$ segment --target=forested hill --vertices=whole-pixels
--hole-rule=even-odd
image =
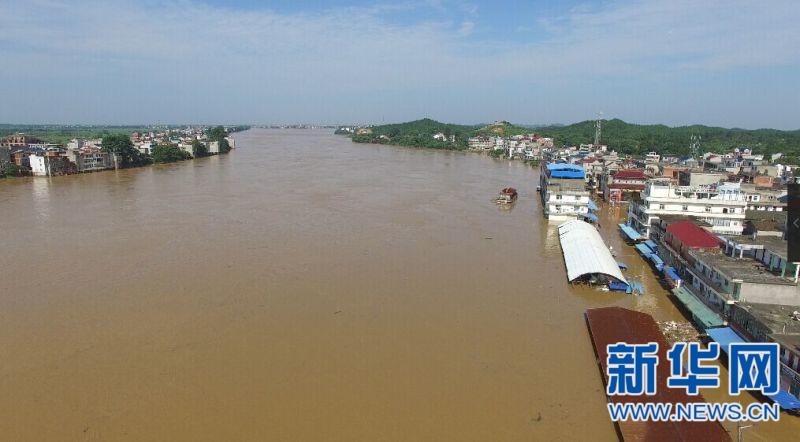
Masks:
[[[463,125],[443,123],[427,118],[404,123],[373,126],[365,129],[366,132],[351,136],[354,142],[363,142],[447,149],[466,149],[468,138],[476,135],[507,136],[532,132],[534,130],[513,125],[504,121],[486,125]],[[439,133],[444,134],[448,141],[436,140],[432,136]],[[449,141],[454,134],[456,142]]]
[[[769,154],[781,152],[796,159],[800,154],[800,130],[786,131],[771,129],[730,129],[698,125],[674,127],[663,125],[643,125],[627,123],[619,119],[603,120],[601,142],[622,153],[639,154],[654,151],[664,154],[688,154],[692,135],[701,136],[701,151],[728,151],[736,147],[750,147],[757,153]],[[371,126],[368,132],[353,136],[353,141],[437,148],[466,149],[467,138],[480,134],[507,136],[525,133],[534,133],[553,138],[557,146],[593,143],[596,122],[591,120],[563,126],[526,127],[502,121],[486,125],[468,125],[448,124],[426,118],[405,123]],[[449,137],[455,135],[456,143],[434,140],[432,135],[442,133]]]
[[[352,135],[353,142],[391,144],[421,147],[449,149],[465,149],[467,145],[467,139],[474,134],[477,127],[472,126],[442,123],[431,119],[427,118],[404,123],[373,126],[365,129],[363,133]],[[443,133],[448,139],[454,134],[457,142],[441,141],[432,138],[436,133]]]
[[[748,147],[759,153],[769,154],[779,152],[794,155],[800,154],[800,130],[790,131],[783,131],[772,129],[759,129],[755,130],[722,128],[699,125],[672,127],[661,125],[643,125],[627,123],[619,119],[603,120],[601,142],[622,153],[641,154],[652,150],[660,153],[679,154],[689,154],[691,135],[701,136],[701,151],[728,151],[735,147]],[[592,143],[595,132],[595,121],[584,121],[566,126],[552,126],[536,128],[536,133],[555,138],[556,145]]]

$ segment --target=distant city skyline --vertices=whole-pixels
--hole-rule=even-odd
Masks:
[[[524,125],[565,124],[596,118],[598,113],[634,123],[676,126],[691,124],[746,128],[799,129],[800,5],[796,1],[620,1],[514,2],[412,0],[399,2],[210,0],[81,2],[65,0],[12,0],[0,3],[0,55],[5,69],[0,70],[0,124],[149,124],[190,122],[194,124],[331,124],[401,122],[427,117],[447,123],[474,124],[501,119]]]

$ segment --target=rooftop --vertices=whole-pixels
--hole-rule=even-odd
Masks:
[[[746,210],[746,219],[751,220],[770,220],[782,222],[786,222],[787,218],[787,212],[783,211],[777,211],[755,210]]]
[[[562,191],[575,191],[586,192],[585,187],[584,181],[580,180],[570,179],[552,178],[548,180],[548,187],[555,187]]]
[[[794,313],[800,310],[800,306],[790,306],[774,304],[754,303],[741,302],[737,305],[747,311],[757,318],[774,333],[789,335],[800,335],[800,321],[794,318]]]
[[[658,354],[660,360],[665,360],[669,345],[654,319],[650,315],[618,307],[606,307],[586,310],[585,317],[597,360],[601,368],[603,382],[607,383],[608,356],[607,345],[619,342],[626,342],[632,344],[659,343]],[[730,441],[731,439],[719,422],[683,422],[677,426],[674,422],[640,421],[627,420],[616,423],[622,440],[677,440]],[[666,388],[666,380],[669,376],[669,365],[661,363],[657,365],[656,392],[655,396],[643,395],[609,396],[608,401],[619,403],[639,403],[656,402],[683,403],[705,401],[702,395],[690,396],[682,389]]]
[[[643,180],[647,179],[647,178],[643,170],[639,169],[620,169],[613,175],[615,179],[634,179]]]
[[[712,227],[710,223],[706,222],[694,217],[688,215],[672,214],[667,214],[663,215],[659,214],[658,216],[658,220],[661,220],[667,223],[668,225],[673,223],[685,221],[690,222],[700,227]]]
[[[788,241],[782,238],[771,236],[759,236],[755,238],[751,236],[747,235],[735,236],[731,235],[721,237],[734,243],[753,246],[762,246],[754,248],[764,248],[784,257],[786,257],[788,249]]]
[[[726,255],[721,251],[693,250],[691,253],[698,259],[726,276],[730,279],[751,283],[785,285],[795,285],[791,279],[783,278],[771,272],[762,264],[758,261],[750,257],[740,258],[734,258]]]
[[[720,245],[720,240],[714,235],[690,221],[678,221],[668,225],[666,229],[672,236],[678,239],[682,243],[688,247],[695,248],[718,248]]]

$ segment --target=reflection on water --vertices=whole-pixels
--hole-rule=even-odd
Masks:
[[[4,440],[610,440],[617,438],[605,410],[605,397],[582,314],[589,306],[620,305],[644,310],[661,320],[682,318],[641,259],[618,237],[614,213],[601,214],[602,233],[648,290],[643,298],[567,285],[556,230],[543,221],[536,191],[537,169],[471,154],[355,144],[324,131],[255,130],[237,135],[237,150],[228,155],[165,166],[64,177],[0,182],[0,201],[5,215],[0,262],[0,347],[3,352],[0,434]],[[500,210],[489,198],[511,184],[521,192],[513,210]],[[756,428],[749,434],[772,438],[792,423]]]
[[[30,198],[36,218],[40,227],[45,227],[45,226],[49,219],[50,201],[50,187],[51,179],[44,177],[39,177],[30,180],[31,185],[30,194]]]

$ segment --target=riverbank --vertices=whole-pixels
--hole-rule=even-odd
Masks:
[[[112,169],[126,169],[146,166],[153,164],[163,164],[228,153],[235,147],[235,141],[229,136],[243,128],[239,126],[228,128],[218,126],[213,128],[197,127],[189,127],[182,129],[168,129],[157,132],[110,133],[100,138],[89,139],[75,138],[64,144],[48,143],[34,136],[22,133],[11,135],[0,140],[0,178],[10,178],[28,176],[58,176]]]

